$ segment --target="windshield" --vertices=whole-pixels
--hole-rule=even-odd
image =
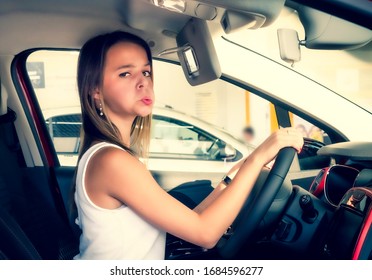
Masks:
[[[357,104],[368,111],[372,112],[372,42],[363,47],[358,49],[344,51],[338,50],[318,50],[308,49],[302,45],[301,50],[301,60],[293,65],[293,70],[304,75],[328,88],[347,99]],[[292,66],[280,58],[277,35],[277,29],[282,28],[288,28],[295,29],[298,33],[300,41],[305,38],[304,29],[298,17],[297,13],[293,10],[285,8],[277,20],[270,26],[256,30],[245,29],[228,35],[223,35],[226,39],[242,46],[267,58],[285,66],[291,68]]]

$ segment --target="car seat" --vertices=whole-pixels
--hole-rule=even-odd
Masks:
[[[7,112],[0,115],[0,210],[0,258],[7,259],[72,259],[78,252],[78,241],[71,229],[67,220],[65,221],[56,206],[56,202],[52,192],[51,179],[47,168],[43,167],[27,167],[25,163],[13,122],[16,118],[15,113],[8,107]]]
[[[11,215],[2,209],[0,209],[0,259],[25,260],[40,260],[41,257],[29,239],[18,224]]]

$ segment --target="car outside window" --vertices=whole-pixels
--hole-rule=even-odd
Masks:
[[[205,172],[200,178],[208,178],[212,175],[218,180],[239,160],[245,157],[271,133],[279,126],[276,117],[273,104],[264,99],[226,81],[222,80],[216,80],[200,86],[190,86],[186,81],[180,66],[160,61],[154,61],[156,107],[163,108],[169,107],[173,108],[158,114],[154,113],[150,146],[150,157],[149,166],[157,171],[167,172],[173,168],[178,172],[190,172],[190,181],[199,173]],[[76,68],[78,55],[78,51],[62,51],[40,50],[30,54],[26,65],[29,77],[44,116],[45,122],[61,166],[76,166],[80,142],[81,115],[76,83]],[[243,129],[248,125],[254,129],[254,139],[244,142]],[[305,124],[298,118],[294,117],[293,126]],[[315,127],[311,133],[313,138],[317,139]],[[306,123],[306,130],[310,129],[311,123]]]
[[[81,114],[72,114],[68,115],[56,116],[46,119],[46,124],[50,135],[53,141],[55,149],[57,154],[66,153],[73,153],[77,154],[79,150],[80,140],[81,118]]]
[[[158,116],[153,116],[150,150],[150,157],[155,158],[183,158],[207,160],[213,160],[217,158],[219,150],[219,147],[224,145],[223,141],[210,135],[191,124],[170,118],[166,118]]]
[[[298,116],[292,113],[291,113],[293,117],[292,120],[292,126],[299,130],[302,133],[304,138],[308,138],[313,140],[316,141],[321,142],[324,144],[330,144],[331,142],[327,133],[323,130],[309,122]]]
[[[172,158],[195,159],[208,160],[217,159],[219,154],[219,147],[224,147],[226,143],[195,126],[175,119],[154,115],[152,124],[150,146],[150,157],[155,158]],[[78,155],[80,142],[81,118],[81,114],[72,114],[68,115],[54,116],[46,119],[46,124],[57,154],[61,155],[66,154],[74,154]],[[218,159],[223,160],[221,156]]]

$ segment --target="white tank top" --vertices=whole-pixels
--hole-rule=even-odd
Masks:
[[[165,251],[165,232],[161,231],[150,224],[125,205],[113,210],[102,208],[94,204],[88,196],[85,187],[85,177],[86,169],[91,158],[99,149],[110,146],[124,150],[120,147],[113,144],[103,142],[92,146],[85,153],[79,162],[76,183],[75,201],[77,206],[78,216],[76,223],[81,228],[82,232],[79,245],[80,253],[73,258],[76,259],[108,259],[112,260],[127,259],[164,259]]]

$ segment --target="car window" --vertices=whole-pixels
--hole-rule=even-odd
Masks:
[[[163,164],[162,160],[188,160],[193,165],[190,160],[199,161],[222,162],[220,169],[221,175],[232,166],[225,164],[227,160],[233,162],[245,157],[271,133],[277,129],[278,125],[274,107],[272,103],[224,80],[216,80],[200,86],[191,86],[187,82],[180,66],[160,61],[154,61],[156,107],[167,109],[166,113],[154,114],[150,146],[150,159],[156,159],[157,169]],[[76,82],[76,68],[78,56],[78,51],[62,51],[40,50],[30,54],[27,61],[27,71],[43,114],[48,130],[61,165],[76,166],[80,142],[80,132],[81,124],[80,107]],[[325,133],[294,115],[292,125],[299,128],[304,126],[306,130],[306,136],[325,143]],[[244,139],[243,130],[249,126],[254,132],[254,136],[248,141]],[[167,169],[174,164],[169,162],[165,165]],[[173,111],[182,113],[174,116]],[[185,162],[184,169],[190,168]],[[203,120],[203,125],[199,124]]]
[[[328,134],[323,130],[293,113],[290,113],[292,126],[296,128],[301,131],[304,137],[304,145],[300,154],[298,155],[300,167],[303,170],[317,169],[324,168],[330,165],[331,161],[331,157],[319,156],[317,154],[318,150],[322,147],[331,143],[331,140]]]
[[[167,113],[157,114],[154,119],[152,135],[150,146],[150,158],[162,159],[190,159],[222,162],[220,173],[228,171],[229,165],[224,164],[226,157],[233,162],[245,157],[252,151],[254,146],[267,137],[271,133],[270,120],[266,117],[269,111],[268,102],[227,81],[217,80],[198,86],[192,86],[187,83],[182,68],[178,65],[154,60],[154,67],[155,76],[154,89],[156,98],[155,107],[167,109]],[[61,165],[76,165],[80,138],[80,107],[77,89],[76,79],[78,51],[37,50],[29,55],[26,66],[28,74],[42,112]],[[256,127],[255,140],[246,147],[242,140],[242,130],[249,123]],[[173,115],[175,111],[183,114]]]
[[[46,120],[46,124],[50,135],[54,144],[56,152],[59,154],[62,153],[78,153],[79,149],[80,142],[81,114],[71,114],[69,115],[64,115],[51,117]]]
[[[303,135],[305,139],[306,138],[312,139],[312,140],[321,142],[325,144],[329,144],[332,142],[331,141],[327,133],[323,130],[309,122],[300,117],[293,113],[291,113],[292,119],[291,117],[292,126],[299,130]]]

